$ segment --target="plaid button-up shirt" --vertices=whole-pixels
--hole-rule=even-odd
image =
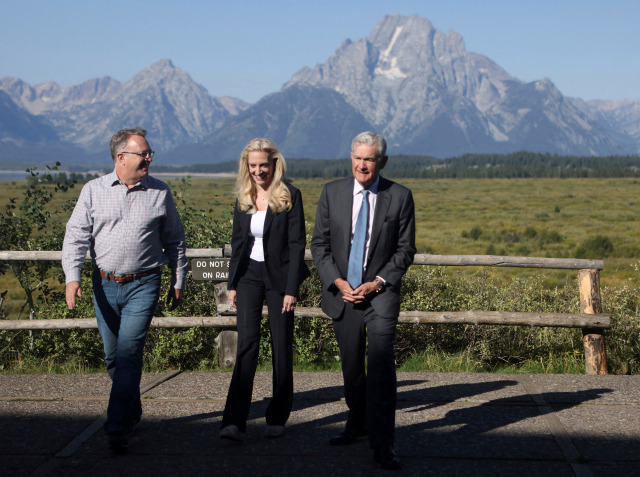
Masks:
[[[163,182],[148,176],[129,189],[114,172],[90,181],[83,187],[73,212],[67,224],[62,253],[62,263],[67,283],[81,280],[81,271],[88,249],[95,265],[105,273],[119,275],[139,273],[167,264],[172,272],[172,285],[179,289],[184,289],[186,274],[188,269],[184,229],[168,186]]]

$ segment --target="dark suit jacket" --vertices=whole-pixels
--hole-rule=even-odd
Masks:
[[[305,223],[301,192],[288,183],[293,205],[291,210],[273,214],[271,208],[267,209],[265,221],[263,238],[265,261],[268,277],[272,287],[281,293],[296,296],[300,285],[309,274],[309,270],[304,261],[306,241]],[[252,215],[242,211],[236,201],[234,213],[232,239],[232,254],[229,265],[228,290],[234,290],[248,263],[253,241],[250,236],[250,224]]]
[[[363,278],[363,282],[372,281],[378,275],[386,280],[388,285],[382,292],[369,297],[374,310],[379,316],[393,318],[399,316],[401,279],[413,261],[416,252],[415,243],[415,225],[414,204],[411,191],[405,187],[380,177],[377,200],[372,227],[366,273]],[[354,178],[346,178],[329,183],[325,185],[318,205],[313,236],[311,243],[311,252],[323,282],[322,307],[323,311],[335,319],[340,317],[344,308],[342,294],[334,284],[335,278],[346,278],[348,268],[348,260],[351,244],[351,228]]]

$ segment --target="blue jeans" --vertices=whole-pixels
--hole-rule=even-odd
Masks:
[[[130,432],[135,421],[141,416],[142,410],[139,391],[143,362],[143,350],[147,333],[159,299],[161,275],[160,271],[137,279],[127,284],[123,284],[101,277],[96,270],[93,275],[94,302],[98,328],[103,341],[105,356],[106,368],[112,380],[112,385],[104,430],[108,433],[116,431]]]

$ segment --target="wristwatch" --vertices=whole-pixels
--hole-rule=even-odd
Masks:
[[[376,293],[378,293],[382,291],[385,287],[385,284],[380,278],[376,277],[374,281],[375,281],[378,286],[378,288],[376,291]]]

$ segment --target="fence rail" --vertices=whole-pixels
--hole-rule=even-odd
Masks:
[[[399,322],[409,324],[449,324],[564,327],[582,329],[587,374],[607,374],[604,331],[610,328],[610,316],[602,313],[600,293],[599,272],[605,268],[602,260],[481,255],[450,255],[416,254],[413,265],[450,266],[476,266],[551,269],[569,269],[578,271],[581,314],[486,311],[435,312],[415,311],[404,311],[400,313]],[[225,284],[216,284],[216,295],[218,316],[198,317],[155,317],[150,326],[160,328],[211,327],[231,329],[236,327],[235,310],[228,305]],[[74,319],[0,320],[0,330],[35,330],[80,328],[85,329],[97,328],[95,318]],[[42,260],[61,261],[61,251],[0,251],[0,261],[33,261]],[[224,258],[230,256],[230,245],[223,248],[187,249],[187,258]],[[308,307],[298,307],[295,311],[296,317],[323,317],[329,319],[320,308]],[[306,250],[305,259],[311,262],[312,258],[310,251]],[[263,313],[267,313],[265,306]]]
[[[479,266],[554,269],[569,269],[578,270],[583,269],[604,270],[603,260],[555,258],[512,256],[476,255],[450,255],[416,254],[414,258],[414,265],[449,266]],[[61,251],[0,251],[0,261],[14,261],[43,260],[60,261],[62,257]],[[187,258],[222,258],[230,256],[230,247],[223,248],[187,249]],[[312,261],[311,251],[305,250],[305,260]]]
[[[573,314],[521,312],[478,311],[442,312],[402,311],[399,317],[399,323],[408,324],[443,324],[525,326],[561,327],[570,328],[589,328],[603,330],[610,328],[610,316],[603,314]],[[95,318],[81,318],[79,319],[64,319],[4,320],[0,321],[0,330],[45,330],[78,328],[83,329],[97,329],[97,324]],[[151,327],[160,328],[187,328],[196,326],[222,328],[231,328],[236,326],[236,320],[235,315],[225,315],[225,307],[221,306],[218,311],[220,316],[184,317],[156,317],[152,319]],[[320,317],[330,319],[320,308],[310,307],[300,307],[295,310],[295,316],[299,318],[307,318]],[[263,314],[268,315],[267,307],[263,307]]]

